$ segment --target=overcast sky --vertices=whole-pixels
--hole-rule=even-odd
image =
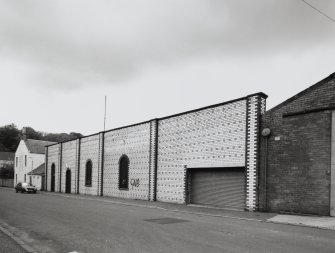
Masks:
[[[53,1],[37,0],[0,0],[0,84],[1,88],[0,113],[0,125],[14,123],[20,128],[30,126],[36,130],[48,132],[79,132],[86,135],[103,130],[104,96],[107,95],[107,116],[106,129],[114,128],[234,99],[261,91],[269,95],[267,102],[268,109],[335,72],[335,24],[299,0],[168,0],[164,1],[150,0],[110,0],[106,1],[62,0]],[[307,0],[313,5],[335,19],[335,0]]]

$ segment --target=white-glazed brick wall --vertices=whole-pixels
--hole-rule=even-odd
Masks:
[[[80,152],[80,161],[79,184],[79,193],[81,194],[98,195],[99,173],[100,165],[99,167],[100,160],[99,155],[99,151],[100,141],[99,134],[81,139]],[[88,160],[92,160],[92,186],[85,186],[86,170],[86,164]]]
[[[157,190],[157,200],[167,202],[185,203],[185,183],[186,171],[185,166],[190,168],[199,167],[224,167],[245,166],[246,118],[246,100],[240,100],[235,102],[224,104],[220,106],[210,108],[165,119],[159,121],[158,130],[158,147]]]
[[[123,128],[116,130],[105,132],[104,145],[104,154],[103,187],[103,195],[116,197],[136,199],[142,199],[149,200],[149,167],[150,145],[150,123],[145,123],[139,125]],[[118,180],[119,178],[119,160],[122,155],[127,155],[129,159],[129,190],[119,190]],[[133,180],[138,180],[139,185],[134,186],[130,185]]]
[[[58,192],[59,190],[59,154],[60,144],[56,144],[56,145],[49,146],[47,149],[48,158],[47,161],[47,191],[51,191],[51,170],[52,164],[55,164],[55,192]]]
[[[77,155],[76,149],[77,145],[76,144],[76,140],[72,141],[62,143],[62,154],[61,152],[62,158],[61,179],[61,192],[65,192],[66,182],[66,173],[67,169],[70,169],[71,173],[71,193],[76,193],[76,181],[77,176],[76,171],[76,153]]]
[[[245,208],[253,212],[257,207],[257,177],[259,144],[260,116],[265,112],[266,98],[261,93],[236,100],[160,119],[156,119],[143,123],[99,133],[79,139],[48,147],[48,167],[47,188],[50,192],[51,185],[50,176],[52,163],[55,163],[56,173],[55,191],[59,191],[60,179],[61,181],[61,191],[65,193],[66,175],[67,168],[71,169],[71,193],[77,193],[125,198],[178,203],[186,203],[186,168],[245,167],[246,171],[246,193]],[[124,154],[129,158],[129,189],[119,189],[119,161]],[[85,187],[86,163],[90,159],[92,163],[92,186]]]
[[[158,127],[158,121],[153,119],[150,123],[150,151],[149,172],[149,200],[154,201],[156,200],[156,183],[155,185],[156,178],[157,154],[157,137],[158,131],[157,133]]]

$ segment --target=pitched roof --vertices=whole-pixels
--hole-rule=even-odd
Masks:
[[[41,154],[45,154],[45,146],[50,145],[56,143],[54,142],[38,140],[28,139],[24,141],[27,147],[31,154],[32,153]]]
[[[327,77],[313,85],[304,90],[293,96],[281,103],[272,108],[265,113],[268,113],[274,111],[281,108],[286,105],[312,91],[317,89],[321,86],[327,83],[333,79],[335,79],[335,72],[334,72]]]
[[[30,175],[44,175],[45,173],[45,163],[42,164],[27,174]]]
[[[15,153],[13,152],[0,152],[0,160],[13,161],[14,161]]]

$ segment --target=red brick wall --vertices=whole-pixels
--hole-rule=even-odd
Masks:
[[[329,77],[314,86],[299,94],[295,97],[267,112],[262,119],[262,130],[266,127],[271,128],[271,134],[268,140],[268,151],[267,158],[266,179],[265,176],[265,164],[266,152],[265,137],[261,138],[261,145],[259,189],[259,209],[274,212],[287,212],[313,214],[324,215],[329,215],[330,176],[331,140],[331,109],[323,109],[334,107],[335,97],[335,81],[334,77]]]

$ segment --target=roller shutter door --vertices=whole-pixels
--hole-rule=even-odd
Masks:
[[[193,204],[197,204],[213,206],[225,208],[238,209],[244,209],[245,205],[245,172],[244,168],[232,168],[230,169],[224,168],[220,169],[211,169],[191,170],[190,195],[190,202]]]

